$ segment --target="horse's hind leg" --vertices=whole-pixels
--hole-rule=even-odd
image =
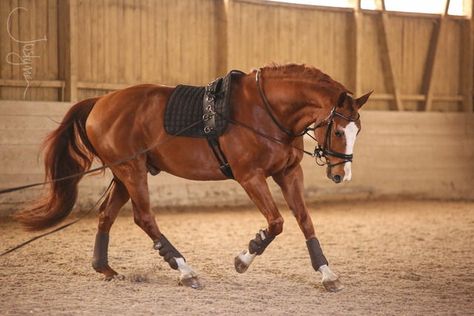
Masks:
[[[98,272],[104,274],[106,280],[110,280],[119,274],[108,265],[108,252],[109,232],[121,208],[129,199],[129,195],[123,184],[115,178],[110,192],[100,207],[99,223],[95,243],[92,264],[93,268]]]
[[[173,269],[180,271],[180,284],[194,288],[200,288],[202,287],[198,279],[197,275],[187,263],[185,259],[160,231],[158,227],[153,214],[150,209],[149,194],[147,180],[147,171],[146,164],[144,159],[137,159],[122,165],[116,172],[123,180],[131,199],[133,208],[134,220],[137,225],[144,230],[153,241],[154,245],[154,249],[159,251],[159,253],[170,266]]]
[[[246,179],[239,180],[239,182],[254,203],[265,217],[268,224],[268,228],[264,230],[260,230],[256,235],[256,237],[249,242],[248,250],[244,250],[236,257],[234,262],[236,271],[242,273],[246,271],[256,256],[262,254],[268,245],[272,242],[274,238],[282,232],[284,221],[272,197],[265,178],[263,174],[257,173]]]
[[[306,242],[313,268],[322,274],[322,282],[326,290],[333,292],[341,290],[343,287],[337,275],[332,272],[323,253],[315,233],[314,227],[308,210],[304,200],[303,191],[303,173],[300,165],[296,165],[293,169],[287,170],[284,173],[276,175],[273,178],[281,188],[285,199],[289,207],[292,211],[306,239]]]

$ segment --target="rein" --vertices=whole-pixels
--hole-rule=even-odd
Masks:
[[[348,162],[352,162],[353,154],[347,154],[334,151],[330,149],[332,128],[334,124],[334,119],[336,116],[350,122],[355,122],[360,118],[360,114],[358,112],[356,118],[348,117],[336,111],[336,106],[334,106],[329,115],[329,116],[320,123],[314,127],[307,127],[301,132],[296,134],[282,125],[273,113],[271,106],[261,84],[261,67],[256,72],[256,81],[257,89],[264,104],[266,110],[272,120],[279,129],[290,137],[293,138],[300,137],[306,134],[314,140],[317,144],[313,153],[307,151],[298,147],[291,145],[292,147],[301,151],[308,155],[316,158],[316,163],[320,166],[326,165],[330,168]],[[327,125],[324,144],[322,146],[316,138],[309,133],[310,132]],[[267,135],[262,134],[246,124],[232,120],[226,119],[229,121],[247,128],[250,129],[261,136],[279,143],[285,144],[283,141]],[[340,162],[333,164],[329,162],[328,156],[337,157],[335,158],[344,159]]]
[[[130,157],[117,161],[112,164],[106,165],[80,173],[39,183],[32,184],[0,190],[0,195],[7,193],[47,184],[57,182],[76,177],[81,177],[90,173],[112,167],[137,158],[140,155],[147,152],[156,147],[164,144],[179,135],[183,133],[202,122],[203,121],[199,120],[177,132],[177,134],[170,137],[159,143],[153,145],[141,151]],[[19,249],[36,240],[64,229],[80,221],[88,215],[95,209],[96,209],[110,191],[114,182],[114,178],[95,204],[80,217],[68,223],[58,227],[52,230],[33,237],[7,250],[0,253],[0,257],[2,257],[18,249]]]
[[[279,127],[279,129],[292,138],[300,137],[306,134],[314,140],[317,144],[313,153],[290,144],[290,146],[310,156],[316,158],[317,165],[331,167],[348,162],[352,162],[353,154],[346,154],[333,151],[329,148],[331,141],[331,130],[334,123],[334,117],[337,116],[350,122],[358,121],[360,114],[355,118],[348,117],[336,111],[336,105],[331,111],[330,115],[320,123],[314,127],[307,127],[301,132],[296,134],[284,127],[278,120],[273,113],[269,102],[260,83],[261,69],[258,69],[256,73],[256,81],[257,87],[266,109],[273,122]],[[169,141],[175,137],[180,135],[203,121],[199,119],[162,142],[153,145],[134,154],[134,155],[115,162],[111,164],[107,164],[87,171],[47,181],[20,186],[3,189],[0,189],[0,195],[43,185],[62,181],[73,178],[82,176],[116,166],[134,159],[158,146],[162,145]],[[279,139],[265,134],[246,124],[222,115],[221,113],[215,112],[224,119],[235,125],[239,125],[250,130],[256,134],[277,143],[288,145],[285,141]],[[323,146],[320,145],[317,139],[308,132],[313,131],[327,125],[328,127]],[[335,164],[330,164],[328,160],[328,156],[332,156],[338,158],[343,159],[343,161]]]
[[[8,188],[0,190],[0,195],[3,194],[17,191],[33,187],[35,187],[62,181],[69,179],[86,175],[92,173],[110,168],[121,164],[129,161],[135,159],[141,155],[146,153],[158,146],[160,146],[168,142],[173,139],[173,138],[182,134],[188,130],[201,123],[203,119],[200,119],[180,130],[174,135],[170,135],[170,137],[159,143],[154,144],[147,148],[139,151],[132,156],[116,161],[110,164],[105,164],[99,167],[82,172],[59,178],[54,179],[47,181],[30,184],[21,186]]]

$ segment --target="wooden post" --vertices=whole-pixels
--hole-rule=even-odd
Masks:
[[[77,101],[78,97],[77,81],[78,81],[78,58],[77,28],[77,0],[62,0],[58,2],[58,20],[59,64],[60,79],[65,80],[64,92],[62,96],[62,101]]]
[[[445,9],[440,18],[437,27],[435,27],[433,33],[431,43],[429,50],[423,83],[423,87],[426,98],[424,109],[426,111],[432,111],[433,91],[433,75],[439,53],[440,42],[440,38],[444,31],[450,0],[446,0]]]
[[[387,31],[388,23],[388,18],[385,5],[385,0],[382,0],[381,22],[382,50],[382,56],[385,60],[384,63],[387,68],[387,73],[388,85],[391,86],[394,95],[395,105],[397,110],[402,111],[404,110],[403,104],[401,99],[400,94],[396,80],[393,67],[393,56],[392,52],[390,48]]]
[[[215,3],[216,12],[215,17],[216,15],[216,37],[214,42],[213,40],[214,49],[216,49],[217,58],[216,63],[216,76],[221,76],[226,74],[228,70],[228,18],[229,4],[230,6],[229,0],[217,0]]]
[[[362,94],[361,81],[361,60],[362,44],[361,29],[362,23],[361,18],[362,20],[361,11],[361,0],[356,0],[356,6],[353,12],[354,24],[354,30],[353,36],[355,53],[354,54],[354,58],[352,62],[354,66],[354,87],[355,91],[354,92],[356,97],[358,97]]]
[[[472,19],[473,15],[471,14],[471,16],[463,22],[462,42],[461,71],[461,79],[463,99],[462,106],[462,110],[466,112],[474,112],[473,104],[474,64],[474,51],[473,35],[474,31]],[[472,13],[472,5],[470,8]]]

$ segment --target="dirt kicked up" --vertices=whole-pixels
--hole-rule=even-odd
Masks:
[[[340,275],[345,287],[340,293],[326,293],[320,282],[320,275],[312,270],[303,236],[289,211],[282,209],[285,220],[284,231],[252,265],[244,275],[236,273],[233,266],[234,256],[244,249],[258,229],[265,226],[264,219],[256,209],[185,212],[155,212],[161,229],[186,258],[188,263],[198,272],[205,286],[202,291],[177,286],[178,273],[170,268],[152,248],[152,242],[134,223],[130,214],[119,217],[112,229],[110,239],[109,262],[112,267],[125,276],[125,280],[102,281],[102,276],[94,272],[90,264],[97,223],[96,218],[88,218],[65,230],[37,241],[0,259],[0,315],[7,315],[221,315],[474,315],[474,202],[378,201],[312,205],[312,214],[322,246],[333,270]],[[34,235],[21,231],[19,225],[2,219],[0,226],[2,251]]]

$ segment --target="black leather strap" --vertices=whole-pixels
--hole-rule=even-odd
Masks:
[[[227,178],[234,179],[234,176],[231,168],[225,156],[220,147],[219,140],[218,142],[218,137],[208,137],[207,139],[208,143],[212,150],[215,156],[219,163],[219,167],[221,171]]]
[[[221,171],[227,178],[234,179],[234,175],[225,155],[221,150],[217,134],[215,129],[216,127],[216,123],[215,119],[216,115],[215,108],[215,102],[217,97],[218,99],[219,90],[223,80],[222,78],[218,78],[218,79],[212,82],[206,87],[204,96],[203,105],[203,112],[204,132],[206,136],[208,143],[212,150],[219,164],[219,168]]]
[[[261,99],[262,99],[267,112],[272,120],[279,128],[282,131],[290,137],[295,138],[293,137],[298,137],[302,136],[307,133],[308,129],[305,128],[302,132],[298,133],[294,133],[290,130],[283,126],[279,121],[274,114],[272,110],[269,102],[265,94],[262,86],[260,76],[261,78],[261,68],[259,68],[256,73],[256,83]]]

